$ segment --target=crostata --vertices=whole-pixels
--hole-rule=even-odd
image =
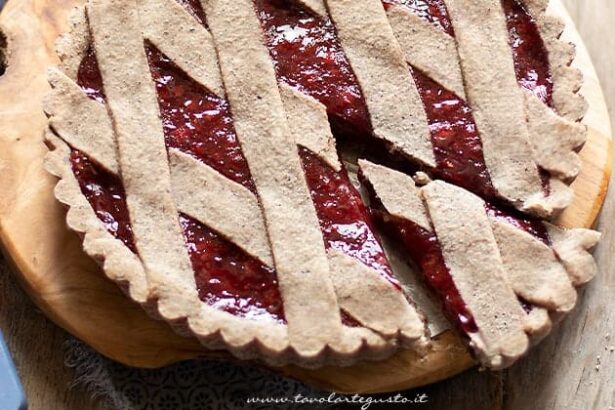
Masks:
[[[549,222],[570,203],[573,193],[569,185],[580,171],[579,151],[586,139],[580,72],[570,67],[574,46],[559,40],[564,25],[547,13],[547,0],[89,0],[71,16],[71,30],[58,40],[59,67],[49,69],[50,92],[44,106],[49,117],[47,169],[59,178],[54,195],[68,207],[67,226],[82,235],[84,249],[125,292],[153,316],[165,320],[180,333],[198,338],[208,349],[226,349],[240,358],[256,358],[273,365],[315,366],[384,358],[399,349],[429,350],[429,318],[407,284],[419,278],[484,366],[498,369],[510,365],[575,305],[578,287],[591,279],[597,269],[589,250],[598,242],[599,233],[584,229],[563,229]],[[403,254],[412,271],[390,262],[391,247]]]

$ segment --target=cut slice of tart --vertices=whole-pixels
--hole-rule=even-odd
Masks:
[[[360,177],[370,193],[372,211],[386,231],[404,247],[413,263],[422,271],[426,282],[434,290],[448,315],[468,337],[475,353],[484,365],[496,368],[507,366],[527,350],[529,343],[528,335],[543,336],[550,326],[549,313],[559,314],[569,312],[575,304],[577,296],[575,288],[591,279],[596,274],[596,266],[588,252],[598,241],[601,234],[594,231],[583,229],[566,230],[542,221],[519,216],[499,209],[466,190],[441,181],[431,181],[419,188],[410,176],[366,161],[360,161]],[[566,236],[566,244],[561,240]]]

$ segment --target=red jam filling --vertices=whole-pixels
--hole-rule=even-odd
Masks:
[[[106,103],[106,97],[103,88],[102,79],[96,57],[93,49],[91,46],[87,51],[78,69],[77,81],[79,85],[89,98],[90,98],[101,103]]]
[[[478,329],[474,319],[467,307],[454,283],[450,273],[444,261],[441,248],[435,234],[420,227],[412,222],[391,216],[385,212],[376,210],[374,213],[386,232],[403,245],[405,250],[414,263],[419,267],[427,284],[439,297],[447,316],[466,333],[476,333]]]
[[[278,286],[276,273],[274,269],[265,265],[202,224],[182,214],[180,220],[183,230],[195,273],[196,284],[202,301],[216,308],[244,317],[251,318],[266,315],[278,318],[279,322],[284,323],[284,312]]]
[[[470,107],[454,93],[444,88],[417,69],[412,67],[411,71],[425,107],[430,129],[432,143],[437,164],[437,168],[434,172],[438,177],[488,197],[493,197],[495,193],[490,177],[485,165],[480,137]]]
[[[399,283],[392,273],[390,266],[379,241],[374,234],[370,215],[357,190],[352,184],[344,170],[336,171],[307,149],[300,146],[300,152],[304,171],[321,226],[326,247],[337,250],[355,258],[377,271],[397,288],[401,289]]]
[[[533,93],[547,105],[552,106],[553,84],[549,63],[548,52],[542,39],[539,30],[535,21],[517,0],[502,0],[502,4],[506,17],[509,34],[509,40],[513,53],[517,80],[520,86]]]
[[[255,0],[255,4],[265,35],[265,39],[274,63],[276,72],[279,80],[318,100],[326,107],[333,125],[344,129],[346,133],[357,133],[361,135],[371,135],[371,125],[363,96],[354,74],[337,38],[335,29],[330,19],[322,19],[286,0]]]
[[[147,45],[147,54],[156,88],[167,146],[176,148],[197,158],[230,179],[255,192],[255,188],[250,173],[235,132],[232,119],[227,101],[213,94],[189,77],[152,45]]]
[[[128,213],[125,198],[125,193],[120,179],[89,159],[86,155],[77,150],[71,150],[70,159],[73,172],[80,185],[81,190],[94,210],[98,217],[113,236],[120,240],[134,252],[136,252],[132,230],[128,220]]]

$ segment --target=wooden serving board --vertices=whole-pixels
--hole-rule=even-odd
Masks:
[[[4,252],[28,293],[39,307],[55,322],[106,356],[128,365],[140,367],[158,367],[177,361],[200,357],[233,360],[224,352],[206,351],[195,340],[179,337],[164,323],[149,318],[139,306],[133,303],[111,282],[107,280],[99,268],[82,250],[79,237],[65,227],[65,209],[53,198],[54,179],[42,169],[42,160],[46,150],[41,137],[47,122],[41,108],[42,97],[49,89],[45,79],[46,68],[57,62],[53,44],[58,34],[65,31],[67,12],[81,0],[10,0],[0,16],[0,58],[6,62],[6,72],[0,78],[0,237]],[[401,390],[436,382],[475,365],[456,333],[448,331],[435,337],[433,348],[427,356],[421,358],[411,351],[402,351],[386,361],[364,363],[347,368],[329,367],[317,370],[307,370],[292,366],[275,369],[287,375],[328,390],[367,393]],[[559,223],[571,227],[589,227],[594,223],[605,197],[611,169],[611,131],[607,109],[598,79],[585,48],[559,0],[554,0],[554,11],[560,13],[570,23],[564,35],[577,45],[578,56],[574,64],[583,70],[586,80],[582,90],[591,105],[584,122],[589,126],[589,139],[581,154],[584,166],[583,171],[573,185],[576,193],[575,201],[560,218]]]

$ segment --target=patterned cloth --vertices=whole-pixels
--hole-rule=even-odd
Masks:
[[[156,370],[149,370],[126,367],[103,357],[81,342],[75,339],[67,341],[66,356],[66,364],[75,370],[75,386],[83,386],[93,395],[108,403],[112,408],[120,410],[241,410],[298,409],[332,409],[333,405],[298,404],[294,403],[280,404],[254,404],[247,401],[249,397],[291,398],[299,394],[305,397],[326,397],[329,393],[317,392],[302,384],[280,376],[268,371],[242,365],[210,361],[187,361]]]

